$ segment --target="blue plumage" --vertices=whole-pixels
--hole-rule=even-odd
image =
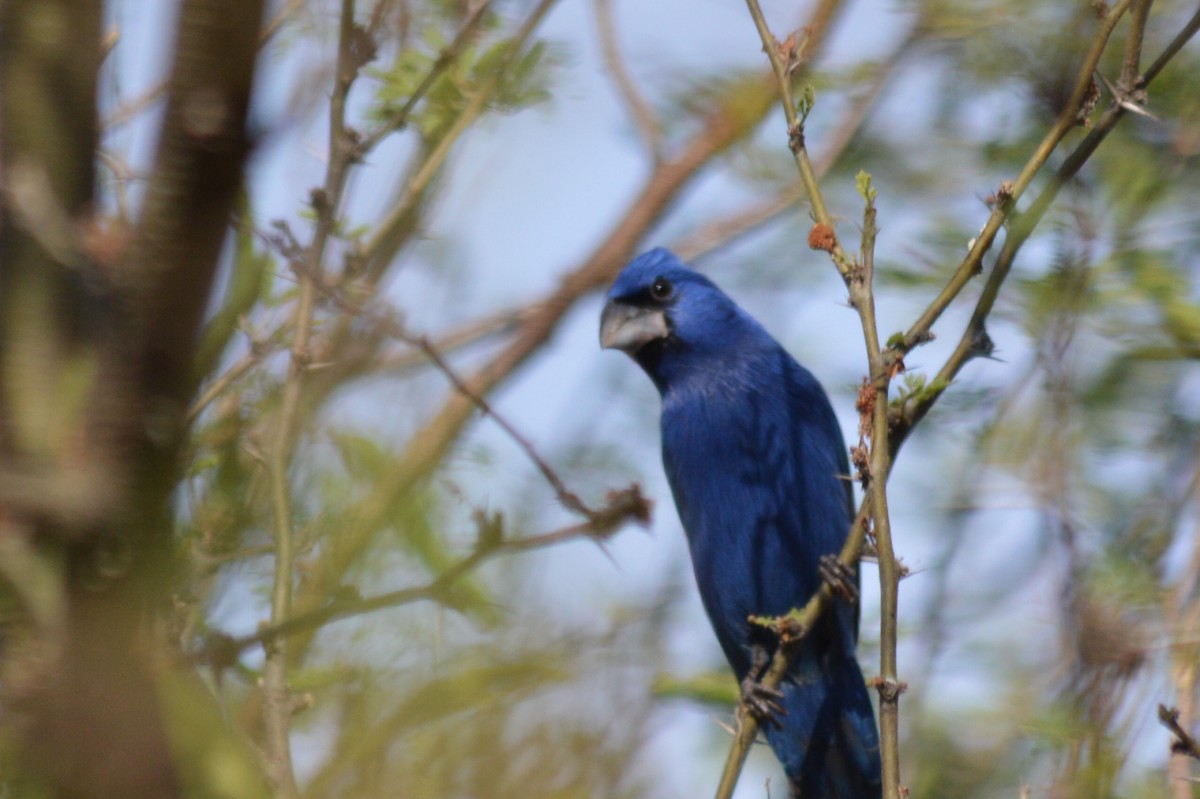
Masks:
[[[654,381],[662,397],[661,428],[664,466],[687,536],[701,598],[723,650],[739,680],[751,673],[755,658],[773,653],[773,637],[747,623],[748,615],[779,615],[804,604],[820,585],[819,558],[841,550],[853,511],[846,451],[835,416],[822,387],[767,332],[708,279],[687,267],[672,252],[657,248],[636,258],[621,272],[610,291],[601,324],[601,344],[628,352]],[[781,726],[765,725],[768,740],[785,769],[793,796],[855,799],[880,796],[879,740],[867,690],[855,656],[858,608],[839,601],[801,644],[783,689]]]

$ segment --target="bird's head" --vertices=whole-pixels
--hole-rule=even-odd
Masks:
[[[747,336],[756,337],[762,331],[735,303],[707,278],[691,269],[669,250],[657,248],[638,256],[622,270],[609,291],[601,318],[600,341],[602,347],[621,350],[633,357],[663,390],[676,377],[702,369],[711,370],[727,359],[736,357]]]

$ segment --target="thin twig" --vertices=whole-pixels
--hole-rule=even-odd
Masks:
[[[192,661],[228,665],[244,650],[260,645],[269,647],[287,637],[320,629],[331,622],[419,601],[445,599],[456,583],[488,560],[503,554],[520,553],[581,539],[602,541],[625,522],[634,521],[645,524],[649,517],[649,504],[636,485],[610,494],[607,506],[596,513],[596,518],[539,535],[510,539],[481,540],[473,550],[426,584],[387,592],[373,596],[338,600],[309,612],[261,627],[253,633],[238,637],[213,637],[204,648],[192,655]]]
[[[196,420],[201,412],[212,402],[263,360],[274,348],[270,345],[265,343],[255,346],[218,377],[209,382],[204,391],[189,408],[185,418],[185,423],[190,424]]]
[[[789,184],[773,198],[756,204],[750,208],[709,223],[670,246],[685,261],[694,260],[725,246],[773,221],[790,210],[806,196],[803,185]],[[921,30],[920,26],[914,25],[905,40],[884,62],[880,63],[866,89],[856,97],[839,121],[822,141],[822,148],[814,163],[814,172],[819,181],[836,164],[856,135],[884,89],[895,75],[900,64],[916,42]]]
[[[801,46],[808,47],[807,40],[803,45],[796,43],[794,34],[782,45],[771,33],[757,0],[747,0],[747,6],[762,41],[764,50],[775,74],[788,128],[789,144],[794,156],[817,223],[832,226],[832,222],[826,206],[804,142],[803,121],[800,117],[791,90],[794,62],[799,56],[796,51]]]
[[[1172,750],[1186,754],[1195,759],[1200,759],[1200,743],[1186,730],[1179,724],[1179,711],[1174,708],[1168,709],[1164,704],[1158,704],[1158,720],[1172,732],[1176,739],[1172,746]]]
[[[288,468],[293,448],[294,430],[309,359],[308,350],[316,302],[316,287],[325,248],[335,226],[349,167],[357,156],[345,122],[346,101],[361,64],[355,53],[355,0],[342,0],[339,27],[339,44],[329,116],[330,155],[322,192],[314,203],[317,219],[312,239],[304,254],[306,269],[299,275],[300,293],[293,314],[293,334],[288,374],[283,389],[274,436],[267,463],[274,519],[275,553],[274,576],[271,598],[271,623],[282,624],[291,616],[295,555]],[[267,649],[264,670],[264,713],[268,766],[274,787],[285,799],[299,795],[291,759],[289,730],[292,708],[287,682],[288,657],[282,639]]]
[[[625,104],[642,140],[656,163],[662,160],[662,127],[649,103],[644,98],[627,70],[618,45],[610,0],[594,0],[597,30],[603,60],[619,96]]]
[[[350,301],[337,291],[314,280],[313,285],[317,286],[324,298],[353,318],[365,318],[386,332],[388,336],[417,348],[428,362],[444,375],[458,393],[471,401],[484,415],[493,419],[534,465],[554,491],[559,502],[567,509],[595,522],[603,513],[588,507],[577,494],[569,490],[561,478],[535,448],[530,440],[492,406],[485,397],[471,390],[465,381],[451,366],[439,350],[427,336],[410,332],[391,316],[374,312]]]
[[[1141,82],[1143,86],[1148,85],[1200,29],[1200,7],[1197,10],[1180,31],[1176,35],[1150,67],[1143,73]]]
[[[438,173],[458,140],[483,112],[507,75],[509,66],[519,57],[526,43],[557,0],[540,0],[513,37],[507,57],[489,73],[487,78],[474,92],[466,105],[429,153],[424,154],[414,174],[406,181],[400,196],[354,256],[365,272],[370,286],[376,285],[402,242],[410,218],[423,198],[428,187]]]
[[[1145,30],[1153,0],[1135,0],[1132,10],[1130,30],[1126,42],[1125,56],[1119,82],[1121,91],[1132,91],[1138,88],[1140,77],[1140,62],[1144,38]]]
[[[1093,74],[1115,27],[1130,5],[1131,0],[1120,0],[1107,13],[1080,69],[1071,95],[1056,121],[1039,144],[1014,181],[1007,182],[997,194],[993,209],[983,228],[972,244],[967,255],[940,292],[892,349],[891,359],[899,358],[916,346],[929,340],[932,326],[961,291],[969,280],[981,271],[983,257],[992,245],[1001,228],[1015,209],[1017,203],[1062,139],[1079,124],[1079,114],[1086,96],[1093,86]]]
[[[991,343],[984,326],[1019,250],[1040,222],[1060,191],[1079,171],[1127,112],[1119,97],[1115,99],[1085,137],[1066,158],[1028,209],[1020,214],[1012,224],[1000,253],[977,302],[971,318],[954,351],[946,360],[929,390],[908,407],[893,428],[892,445],[896,450],[913,428],[928,412],[966,363],[976,356],[990,354]],[[1187,41],[1200,31],[1200,9],[1173,39],[1138,82],[1142,88],[1148,86]],[[1111,35],[1111,28],[1106,28],[1097,35]]]
[[[513,332],[531,314],[536,312],[536,307],[525,306],[517,309],[488,314],[464,325],[438,334],[432,344],[433,348],[443,355]],[[403,372],[417,367],[429,365],[430,361],[419,348],[411,348],[402,352],[380,357],[372,374]]]
[[[794,36],[781,46],[772,34],[757,0],[747,0],[747,5],[775,74],[788,125],[788,142],[813,209],[815,224],[808,240],[811,247],[826,251],[847,285],[850,302],[860,316],[870,375],[863,412],[871,417],[862,424],[870,433],[869,464],[858,464],[869,499],[879,562],[881,593],[881,652],[880,675],[875,681],[881,698],[880,727],[883,792],[885,799],[897,799],[900,794],[898,714],[898,698],[904,686],[897,678],[896,652],[898,587],[900,577],[892,541],[886,487],[891,464],[887,399],[892,372],[880,346],[873,293],[874,251],[876,232],[874,194],[868,176],[860,176],[860,188],[865,200],[860,254],[857,260],[846,254],[836,235],[833,220],[826,206],[809,156],[801,117],[791,94],[792,61],[797,58]],[[738,774],[727,769],[717,796],[728,796]],[[785,674],[790,654],[782,646],[775,657]]]
[[[376,129],[363,138],[362,148],[365,153],[371,151],[387,136],[405,127],[416,106],[448,68],[455,63],[475,34],[486,13],[490,8],[491,0],[483,0],[474,6],[449,44],[440,51],[432,66],[402,106],[397,109]]]
[[[861,260],[856,277],[849,282],[851,302],[858,311],[862,325],[871,377],[870,407],[871,417],[870,469],[864,476],[865,487],[871,499],[881,592],[880,649],[880,675],[874,682],[880,697],[880,746],[882,769],[883,795],[889,799],[900,798],[898,698],[906,686],[897,677],[897,644],[898,588],[901,575],[895,554],[891,531],[886,486],[892,464],[889,438],[888,393],[892,372],[885,363],[878,336],[873,289],[874,253],[877,232],[873,190],[868,181],[863,184],[865,204],[862,234]]]
[[[785,654],[808,634],[834,598],[832,586],[823,581],[820,588],[800,610],[791,613],[781,621],[778,629],[782,644],[760,682],[765,688],[777,688],[787,673],[790,663],[790,654]],[[759,730],[757,718],[739,708],[737,733],[730,749],[716,793],[717,799],[727,799],[732,796],[746,758]],[[848,568],[856,568],[866,537],[866,528],[871,512],[869,495],[860,506],[839,556],[839,561]]]

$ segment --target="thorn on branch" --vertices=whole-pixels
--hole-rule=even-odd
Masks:
[[[504,526],[502,512],[489,512],[479,509],[471,515],[476,525],[477,531],[476,550],[481,551],[489,551],[500,547],[504,540]]]
[[[865,489],[869,483],[870,475],[870,468],[868,448],[863,444],[850,446],[850,456],[851,464],[855,469],[855,477]]]
[[[988,196],[984,201],[989,209],[1007,212],[1011,209],[1013,199],[1014,183],[1010,180],[1006,180],[1001,182],[995,193]]]
[[[990,359],[994,359],[995,345],[989,334],[984,326],[980,325],[972,331],[968,352],[968,358],[973,358],[980,357]]]
[[[343,76],[344,79],[352,78],[365,66],[375,60],[378,54],[378,46],[371,34],[361,26],[356,24],[351,28],[346,55],[346,66],[348,74]]]
[[[627,521],[632,521],[642,526],[649,526],[653,509],[653,501],[644,496],[639,485],[635,483],[626,488],[612,491],[607,494],[605,506],[597,511],[592,511],[589,520],[595,537],[606,537]]]
[[[1092,125],[1091,116],[1101,96],[1099,88],[1094,78],[1089,84],[1087,91],[1082,101],[1080,108],[1076,117],[1076,124],[1091,129]]]
[[[1158,117],[1148,111],[1145,107],[1148,98],[1148,94],[1145,89],[1144,78],[1139,75],[1133,82],[1133,87],[1127,87],[1123,82],[1115,86],[1103,75],[1097,70],[1096,75],[1104,84],[1117,104],[1126,111],[1157,121],[1161,121]]]
[[[885,678],[877,676],[870,680],[870,685],[876,688],[880,697],[881,704],[897,704],[899,696],[907,690],[907,683],[890,678]]]
[[[788,128],[788,144],[789,148],[793,153],[797,153],[805,149],[806,143],[803,123],[798,123]],[[810,235],[810,246],[814,249],[822,249],[811,244],[811,233]]]
[[[770,631],[777,636],[782,645],[786,645],[804,638],[808,630],[801,620],[800,611],[794,610],[785,615],[775,617],[751,615],[747,618],[750,624]]]
[[[1184,754],[1196,759],[1200,759],[1200,743],[1189,733],[1183,728],[1179,721],[1180,712],[1175,707],[1169,708],[1162,704],[1158,704],[1158,720],[1171,731],[1175,738],[1171,744],[1171,753]]]

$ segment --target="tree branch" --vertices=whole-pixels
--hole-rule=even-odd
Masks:
[[[1172,708],[1168,709],[1164,704],[1158,704],[1158,720],[1173,733],[1176,739],[1172,746],[1172,750],[1186,754],[1191,758],[1200,760],[1200,743],[1186,730],[1179,724],[1179,710]]]
[[[284,624],[291,615],[294,572],[294,539],[288,469],[294,445],[295,425],[310,357],[308,351],[323,257],[329,239],[335,227],[350,166],[359,153],[346,125],[345,114],[349,94],[362,66],[372,57],[355,21],[355,0],[341,0],[338,52],[329,115],[329,157],[324,186],[312,202],[318,218],[299,273],[300,295],[293,311],[291,357],[267,464],[274,521],[275,562],[271,604],[271,623]],[[292,704],[287,682],[288,658],[283,639],[266,648],[263,691],[268,771],[276,791],[285,799],[299,796],[292,765],[289,734]]]
[[[630,521],[645,525],[650,519],[651,503],[642,496],[637,485],[610,493],[605,506],[597,510],[587,521],[537,535],[511,539],[503,538],[498,519],[481,519],[480,537],[473,551],[450,566],[435,578],[424,585],[390,591],[370,597],[340,599],[283,621],[261,627],[253,633],[238,637],[215,636],[202,649],[191,656],[190,660],[221,666],[230,665],[242,651],[260,645],[270,648],[287,637],[313,633],[331,622],[424,600],[445,601],[450,595],[455,584],[487,561],[500,555],[520,553],[581,539],[603,542],[624,524]]]
[[[0,3],[5,46],[0,48],[4,137],[0,137],[8,198],[0,247],[2,299],[0,437],[5,463],[31,467],[31,474],[106,488],[87,518],[27,516],[21,507],[4,508],[6,526],[20,528],[42,556],[51,558],[65,617],[60,648],[43,650],[44,681],[32,693],[21,757],[50,780],[43,792],[60,796],[179,796],[184,778],[168,735],[169,717],[196,709],[178,706],[157,692],[159,673],[150,666],[159,641],[148,633],[147,615],[165,597],[172,538],[170,493],[177,484],[184,411],[194,386],[192,366],[197,336],[249,145],[245,130],[262,4],[251,0],[187,0],[182,4],[163,126],[134,234],[107,228],[92,216],[92,174],[96,151],[95,81],[99,61],[101,4],[91,0]],[[35,378],[23,380],[19,339],[31,333],[42,339]],[[42,408],[36,431],[11,402],[13,387]],[[44,223],[34,236],[13,226],[35,213]]]
[[[486,13],[490,10],[492,0],[483,0],[475,5],[463,22],[453,40],[440,51],[432,67],[400,108],[396,109],[383,124],[363,139],[362,147],[363,153],[372,151],[387,136],[404,128],[416,107],[436,82],[458,59],[475,34]]]
[[[979,235],[973,240],[968,253],[944,287],[899,341],[893,343],[889,359],[895,360],[920,344],[930,340],[931,327],[961,291],[969,280],[981,271],[983,258],[1026,190],[1063,138],[1080,123],[1080,113],[1087,95],[1094,87],[1093,74],[1115,27],[1130,5],[1131,0],[1119,0],[1106,14],[1079,71],[1070,97],[1054,124],[1039,144],[1014,181],[1004,183],[996,195],[992,211]]]
[[[990,313],[1020,249],[1038,225],[1062,188],[1078,173],[1125,114],[1127,109],[1120,98],[1115,98],[1088,134],[1065,159],[1028,209],[1016,216],[967,326],[954,351],[946,360],[929,390],[903,411],[893,425],[892,446],[897,449],[913,428],[928,412],[966,363],[974,357],[991,354],[992,345],[985,329],[985,321]],[[1148,86],[1187,41],[1200,30],[1200,9],[1173,39],[1138,82],[1142,88]],[[1112,26],[1105,26],[1098,35],[1106,39],[1111,34]]]
[[[625,66],[618,45],[610,0],[593,0],[597,29],[603,60],[619,96],[626,106],[637,130],[656,164],[662,159],[662,127],[649,104],[642,95]]]
[[[540,0],[514,36],[506,58],[491,72],[486,80],[471,96],[467,104],[447,131],[442,134],[430,152],[422,154],[421,161],[415,172],[405,183],[400,197],[354,256],[367,276],[368,285],[372,287],[376,285],[403,242],[411,218],[429,186],[460,137],[483,112],[508,73],[508,68],[519,56],[528,40],[557,0]],[[445,57],[452,58],[456,53],[451,49]],[[436,64],[431,76],[439,71]]]

